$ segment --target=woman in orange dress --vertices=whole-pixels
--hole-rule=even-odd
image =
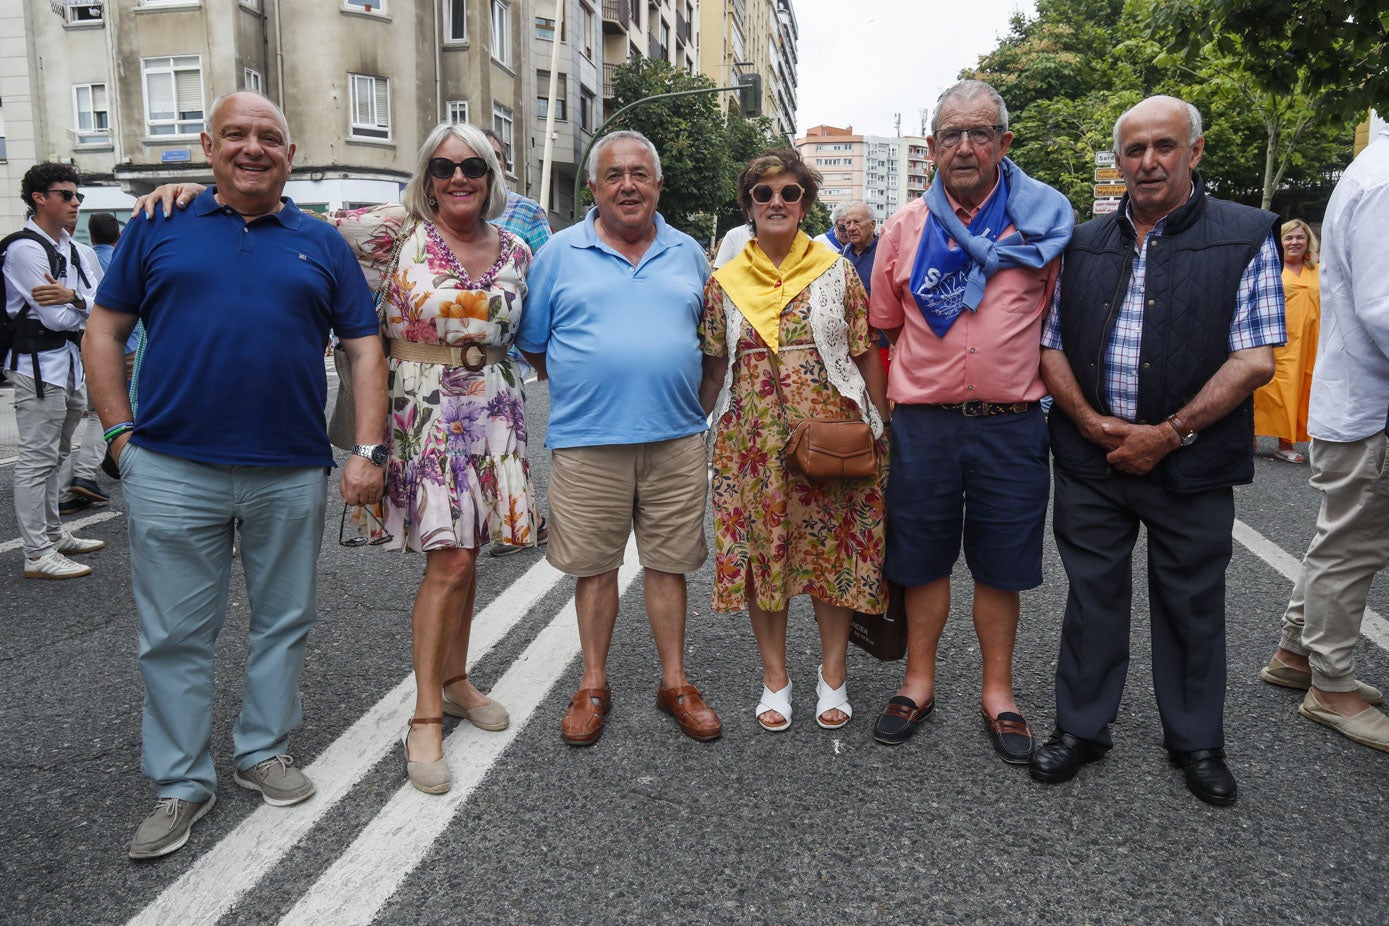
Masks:
[[[1286,301],[1287,344],[1275,349],[1276,371],[1273,379],[1255,392],[1255,435],[1275,436],[1278,440],[1277,459],[1300,464],[1307,460],[1293,448],[1295,443],[1307,441],[1308,403],[1319,334],[1320,290],[1317,265],[1318,242],[1310,227],[1299,218],[1282,225],[1281,238],[1284,254],[1282,278]]]

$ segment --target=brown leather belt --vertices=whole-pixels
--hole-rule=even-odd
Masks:
[[[461,347],[452,347],[436,344],[428,344],[395,339],[387,339],[387,354],[395,359],[462,367],[474,372],[480,370],[485,366],[502,362],[507,357],[507,348],[499,346],[470,342]]]
[[[1029,411],[1039,403],[1033,402],[997,403],[976,401],[962,403],[946,404],[937,404],[933,406],[944,410],[957,411],[966,417],[984,417],[1002,415],[1020,414]]]

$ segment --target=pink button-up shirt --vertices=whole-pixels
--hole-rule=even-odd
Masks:
[[[1042,269],[1016,268],[997,271],[988,281],[977,312],[964,310],[942,339],[927,326],[908,284],[929,209],[922,197],[890,217],[881,235],[872,277],[869,319],[879,329],[901,328],[889,372],[888,397],[895,402],[909,404],[947,404],[971,401],[1007,403],[1038,400],[1047,393],[1039,372],[1041,331],[1060,265],[1054,260]],[[947,195],[947,200],[966,226],[977,211],[966,210]]]

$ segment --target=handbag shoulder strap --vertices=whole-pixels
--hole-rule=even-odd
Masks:
[[[391,255],[384,273],[381,278],[381,284],[376,293],[375,308],[378,319],[383,327],[386,323],[384,306],[386,293],[394,280],[399,264],[401,251],[406,241],[411,238],[419,226],[419,222],[415,221],[407,226],[402,226],[393,243]]]

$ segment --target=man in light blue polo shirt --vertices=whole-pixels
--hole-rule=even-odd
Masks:
[[[703,529],[708,479],[702,435],[708,426],[698,396],[702,365],[697,326],[709,267],[701,248],[692,238],[670,227],[656,211],[662,183],[659,155],[641,133],[622,131],[603,136],[593,147],[588,164],[589,187],[597,203],[582,222],[557,234],[532,264],[528,281],[530,292],[516,342],[550,385],[551,410],[546,442],[551,451],[549,563],[577,578],[575,599],[585,672],[564,716],[561,735],[572,746],[592,745],[599,739],[611,702],[605,663],[619,607],[617,575],[628,536],[634,530],[644,577],[647,611],[663,669],[657,707],[676,718],[686,735],[708,741],[721,735],[720,721],[685,675],[683,662],[686,576],[708,558]]]

